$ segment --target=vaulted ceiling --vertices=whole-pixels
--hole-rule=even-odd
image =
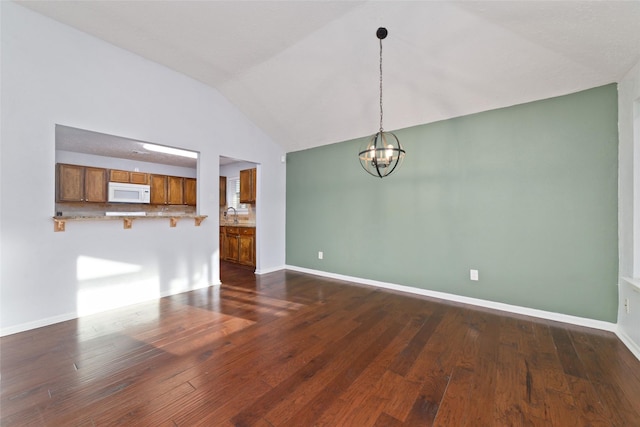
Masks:
[[[387,131],[564,94],[617,81],[640,59],[640,1],[69,1],[19,1],[24,6],[191,77],[215,88],[289,152],[373,134],[379,127],[379,47],[375,32],[382,25],[390,31],[383,43],[384,126]]]

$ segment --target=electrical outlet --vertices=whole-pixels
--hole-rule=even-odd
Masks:
[[[318,253],[318,259],[322,260],[323,258],[323,253],[324,252],[320,251]]]
[[[478,270],[472,269],[470,271],[470,280],[473,281],[478,281],[479,279],[479,274]]]
[[[625,298],[624,305],[626,314],[629,314],[630,312],[630,308],[629,299],[627,298]]]

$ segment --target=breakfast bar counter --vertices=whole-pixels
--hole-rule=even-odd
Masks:
[[[117,220],[122,220],[124,229],[131,229],[134,220],[143,219],[168,219],[170,227],[175,227],[180,219],[189,218],[194,219],[195,226],[200,226],[203,220],[207,218],[207,215],[188,214],[190,213],[179,214],[164,212],[153,213],[143,212],[106,212],[101,215],[97,214],[85,215],[53,216],[54,226],[54,232],[60,232],[65,231],[66,221],[94,221]]]

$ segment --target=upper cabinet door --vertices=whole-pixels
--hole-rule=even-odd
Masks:
[[[75,165],[59,164],[57,166],[57,200],[67,202],[84,201],[84,167]]]
[[[140,172],[129,172],[129,182],[133,184],[140,184],[149,185],[149,175],[148,173]]]
[[[227,202],[226,200],[227,186],[227,178],[224,176],[220,176],[219,179],[220,179],[219,184],[219,193],[220,191],[219,200],[219,206],[222,207],[226,206]]]
[[[109,181],[112,182],[129,183],[136,184],[149,185],[149,174],[143,172],[127,171],[111,169],[109,171]]]
[[[139,184],[148,185],[149,183],[149,175],[148,173],[138,172],[132,171],[134,172],[129,172],[129,182],[133,184]]]
[[[184,178],[184,204],[192,206],[196,206],[197,200],[197,180],[193,178]]]
[[[252,204],[256,202],[256,176],[257,168],[252,168],[254,169],[240,170],[240,203],[247,203]]]
[[[64,202],[101,202],[103,203],[107,201],[107,170],[102,168],[86,167],[77,165],[57,164],[57,201]]]
[[[129,183],[129,172],[120,170],[110,169],[109,172],[109,182]]]
[[[168,204],[175,205],[180,205],[184,204],[184,178],[172,176],[168,176],[167,181],[168,197],[167,195]]]
[[[167,204],[167,196],[166,175],[153,175],[153,173],[150,177],[150,204],[161,205]]]
[[[107,176],[106,169],[90,167],[85,167],[85,201],[90,202],[107,202]]]

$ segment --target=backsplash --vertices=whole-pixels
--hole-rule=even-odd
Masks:
[[[255,205],[247,205],[247,213],[238,213],[237,217],[239,225],[246,225],[255,226],[256,220],[255,209]],[[234,214],[233,210],[229,210],[225,217],[226,207],[221,207],[219,213],[220,217],[220,225],[234,225]]]
[[[65,203],[59,202],[55,204],[56,210],[56,216],[97,216],[102,215],[106,212],[110,211],[125,212],[146,212],[150,214],[156,214],[160,212],[167,214],[181,215],[186,214],[191,215],[196,213],[196,206],[182,205],[161,205],[141,204],[119,203],[97,203],[67,202]]]

